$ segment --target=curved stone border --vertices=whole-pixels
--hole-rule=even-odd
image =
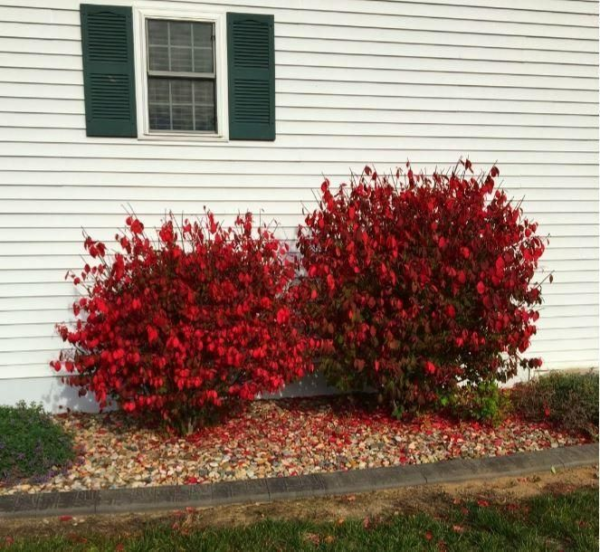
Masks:
[[[598,463],[599,446],[595,444],[565,447],[498,457],[490,457],[478,459],[457,459],[432,463],[297,476],[214,483],[210,484],[175,486],[161,486],[131,489],[127,488],[109,490],[8,495],[0,496],[0,517],[20,517],[137,512],[141,511],[182,509],[186,507],[207,507],[230,504],[238,504],[356,493],[418,485],[451,483],[479,479],[519,476],[549,470],[594,465]]]

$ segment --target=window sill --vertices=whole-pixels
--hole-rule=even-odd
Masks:
[[[229,142],[228,136],[207,134],[207,135],[190,134],[180,133],[182,134],[166,133],[153,133],[151,134],[142,134],[138,136],[138,140],[145,141],[170,143],[191,142],[196,143],[209,142]]]

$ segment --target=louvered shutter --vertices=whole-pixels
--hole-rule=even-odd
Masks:
[[[80,12],[81,18],[86,124],[86,132],[88,136],[137,137],[136,119],[132,13],[131,7],[82,4]]]
[[[270,15],[227,13],[228,41],[228,60],[229,136],[230,140],[275,140],[275,71],[274,48],[274,17]]]

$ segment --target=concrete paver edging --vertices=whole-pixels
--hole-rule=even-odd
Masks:
[[[297,476],[214,483],[210,484],[114,489],[91,491],[76,491],[10,495],[0,496],[0,518],[135,512],[154,510],[171,510],[189,507],[208,507],[221,505],[251,503],[356,493],[411,486],[460,482],[476,479],[487,479],[525,475],[546,470],[578,467],[598,464],[598,443],[579,446],[565,447],[503,456],[474,459],[457,459],[432,463]]]

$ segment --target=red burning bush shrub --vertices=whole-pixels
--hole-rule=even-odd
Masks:
[[[74,346],[51,365],[58,370],[63,368],[74,375],[67,382],[80,388],[80,395],[91,391],[103,407],[113,398],[127,411],[139,415],[156,414],[181,431],[189,431],[201,420],[231,406],[232,402],[254,398],[258,392],[273,392],[312,369],[308,356],[309,348],[299,327],[297,316],[289,303],[288,288],[295,275],[294,265],[287,259],[287,249],[264,227],[253,235],[252,216],[238,217],[234,229],[223,229],[209,212],[204,223],[185,221],[180,229],[171,215],[159,230],[157,243],[152,242],[144,232],[144,225],[136,217],[128,217],[125,234],[116,236],[121,250],[109,259],[105,245],[86,237],[85,247],[89,254],[100,262],[95,266],[86,265],[80,276],[71,275],[76,286],[84,290],[83,297],[72,305],[77,323],[71,328],[60,324],[57,329],[62,338]]]
[[[347,188],[331,193],[329,180],[322,183],[322,197],[318,209],[306,217],[306,226],[299,228],[298,244],[306,276],[300,289],[304,302],[304,318],[327,346],[322,352],[322,363],[330,380],[342,389],[374,387],[391,402],[396,414],[427,404],[438,404],[463,382],[474,384],[504,380],[516,374],[519,365],[534,367],[541,365],[540,359],[523,360],[520,355],[528,349],[538,315],[534,305],[541,303],[540,287],[531,283],[545,243],[536,234],[537,225],[523,218],[521,208],[510,203],[502,190],[495,190],[496,166],[478,180],[466,174],[472,166],[469,161],[449,175],[434,173],[430,178],[414,174],[408,165],[407,177],[379,175],[369,167]]]

